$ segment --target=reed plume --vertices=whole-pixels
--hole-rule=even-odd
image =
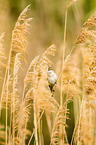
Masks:
[[[3,47],[3,43],[4,39],[3,41],[5,33],[2,33],[0,36],[0,82],[2,83],[3,78],[2,73],[2,69],[6,67],[6,65],[3,61],[6,59],[4,45]],[[4,134],[5,136],[5,130],[3,129],[5,129],[3,125],[0,124],[0,144],[4,144],[5,143],[5,139]],[[3,101],[3,98],[0,98],[0,118],[1,116],[2,105],[7,104],[6,103],[6,99],[5,96]],[[3,104],[3,103],[4,103],[5,104]]]
[[[81,47],[82,56],[83,60],[82,58],[82,96],[80,108],[80,112],[77,123],[75,127],[76,135],[74,138],[74,140],[75,144],[79,144],[83,143],[84,145],[91,144],[89,145],[93,144],[95,138],[94,137],[94,125],[93,125],[95,120],[94,115],[94,113],[96,113],[95,105],[96,103],[94,99],[96,90],[95,77],[95,69],[96,63],[95,42],[96,36],[95,32],[96,20],[96,11],[84,24],[82,28],[81,32],[75,44],[75,45],[79,46],[80,49]]]
[[[55,108],[58,108],[58,104],[56,100],[53,99],[55,98],[51,98],[51,93],[49,89],[48,88],[47,74],[48,66],[50,66],[51,62],[48,57],[49,55],[53,55],[54,57],[55,49],[55,45],[52,45],[45,51],[41,57],[39,56],[36,57],[31,63],[27,72],[24,82],[24,98],[25,98],[27,102],[27,100],[32,102],[31,106],[33,106],[34,110],[34,120],[35,136],[36,144],[38,144],[38,139],[39,141],[40,139],[42,144],[42,138],[41,140],[42,134],[41,132],[41,137],[39,134],[39,139],[37,134],[38,130],[39,121],[38,121],[41,116],[40,114],[44,115],[41,113],[45,111],[46,111],[46,113],[56,112],[57,109]],[[29,90],[28,88],[29,86]],[[26,91],[27,89],[27,93]],[[40,129],[40,126],[39,127]],[[30,142],[29,143],[30,145]]]
[[[2,33],[0,37],[0,81],[2,82],[3,79],[2,74],[2,68],[5,68],[6,66],[4,62],[3,62],[6,58],[5,54],[4,50],[5,52],[3,45],[4,33]],[[1,111],[2,101],[3,101],[1,97],[0,106],[0,114],[1,116]],[[6,101],[5,100],[5,102],[6,102]]]
[[[17,90],[18,77],[18,73],[19,69],[21,66],[22,60],[24,60],[24,58],[23,56],[26,50],[27,41],[26,34],[28,33],[29,23],[31,19],[30,17],[28,20],[27,15],[28,7],[30,6],[27,6],[23,12],[20,15],[17,21],[13,31],[12,34],[12,38],[10,52],[7,67],[6,69],[4,81],[1,96],[1,100],[5,100],[4,98],[6,98],[6,130],[6,145],[7,145],[8,136],[7,135],[7,116],[8,106],[11,110],[10,116],[11,114],[10,121],[9,137],[9,141],[10,145],[12,140],[13,145],[15,144],[15,139],[17,127],[16,120],[18,112],[19,103],[20,99],[18,95],[17,94],[18,88]],[[11,132],[11,123],[12,125],[12,135]]]

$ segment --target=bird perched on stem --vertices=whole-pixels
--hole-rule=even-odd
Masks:
[[[57,81],[57,75],[56,74],[51,67],[48,67],[48,77],[49,87],[52,93],[53,92],[55,91],[53,88],[55,85]]]

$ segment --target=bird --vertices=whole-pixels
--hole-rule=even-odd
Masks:
[[[47,77],[48,80],[50,91],[53,92],[55,91],[53,88],[57,82],[57,76],[55,72],[53,71],[52,67],[48,67],[48,79]]]

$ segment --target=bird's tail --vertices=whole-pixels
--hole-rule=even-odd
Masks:
[[[49,86],[51,93],[55,91],[53,88],[53,86],[49,85]]]

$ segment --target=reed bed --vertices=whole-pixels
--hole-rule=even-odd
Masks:
[[[47,48],[43,54],[35,57],[31,62],[27,71],[24,79],[23,90],[22,95],[19,94],[19,72],[23,62],[26,62],[26,58],[27,46],[28,42],[27,37],[29,30],[31,18],[28,18],[28,13],[30,5],[26,7],[20,15],[18,19],[12,32],[12,36],[9,56],[7,65],[4,61],[6,58],[3,46],[3,42],[4,32],[0,37],[0,65],[1,69],[0,74],[2,73],[2,69],[6,69],[4,79],[1,75],[0,79],[2,82],[2,88],[0,100],[0,115],[1,121],[3,116],[5,116],[5,122],[3,125],[0,121],[0,144],[11,145],[29,145],[33,144],[40,145],[45,145],[45,139],[43,134],[44,126],[43,120],[45,115],[46,121],[46,126],[48,132],[49,140],[49,145],[95,145],[96,143],[96,12],[85,22],[77,39],[68,56],[65,56],[66,46],[65,44],[66,40],[66,33],[68,9],[74,4],[74,1],[70,1],[70,2],[66,4],[65,22],[64,33],[64,38],[62,60],[61,72],[58,76],[57,83],[55,87],[55,92],[58,91],[58,93],[51,92],[48,86],[47,74],[47,70],[49,66],[55,66],[52,61],[51,57],[55,57],[55,53],[57,49],[54,44]],[[71,140],[69,143],[66,128],[71,126],[67,124],[67,120],[70,119],[69,116],[70,112],[67,105],[71,102],[73,103],[74,113],[74,117],[75,123]],[[29,125],[31,116],[32,125],[33,123],[32,129]],[[59,100],[58,102],[56,98],[58,94]]]

